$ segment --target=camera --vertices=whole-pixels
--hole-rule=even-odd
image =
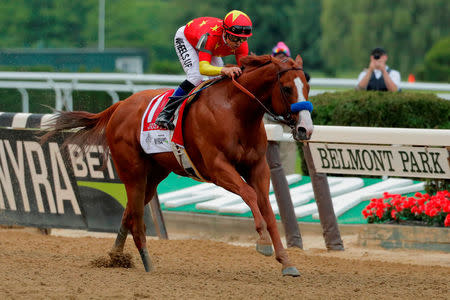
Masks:
[[[373,55],[375,60],[377,60],[382,56],[379,54],[375,54]]]

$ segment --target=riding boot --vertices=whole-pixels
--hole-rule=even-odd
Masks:
[[[172,118],[174,113],[178,107],[181,103],[183,102],[179,100],[184,96],[189,93],[194,86],[189,81],[185,80],[175,91],[171,97],[169,97],[169,101],[166,104],[164,108],[160,113],[155,121],[156,124],[161,127],[166,129],[173,130],[175,126],[172,122]]]
[[[164,108],[160,113],[155,121],[156,124],[161,127],[166,129],[173,130],[175,126],[172,122],[172,118],[174,113],[178,107],[181,102],[182,101],[177,101],[183,96],[171,96],[168,101]]]

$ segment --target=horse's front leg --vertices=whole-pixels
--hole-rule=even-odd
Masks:
[[[240,175],[232,165],[224,158],[223,154],[217,154],[213,162],[208,169],[210,173],[211,180],[217,185],[222,187],[227,190],[241,196],[245,203],[249,206],[254,218],[255,228],[262,240],[268,240],[269,238],[267,234],[267,227],[259,209],[257,202],[257,195],[254,189],[242,179]]]
[[[282,271],[283,275],[294,276],[299,276],[300,274],[293,264],[290,261],[287,253],[281,241],[280,235],[277,228],[276,219],[269,200],[270,170],[266,161],[264,158],[251,169],[250,176],[247,180],[255,190],[257,195],[257,203],[260,211],[267,225],[267,229],[275,249],[276,258],[282,265]],[[260,241],[263,245],[267,245],[267,241],[264,239]]]

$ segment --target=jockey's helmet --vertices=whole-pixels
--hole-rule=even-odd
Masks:
[[[290,51],[286,44],[284,42],[280,41],[281,42],[278,42],[276,46],[272,49],[272,56],[275,56],[280,53],[284,53],[286,56],[290,57]]]
[[[252,23],[248,15],[240,11],[236,10],[231,10],[225,17],[223,21],[223,26],[226,32],[232,35],[242,37],[248,37],[252,35]]]

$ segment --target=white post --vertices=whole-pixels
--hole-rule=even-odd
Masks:
[[[105,0],[99,0],[99,6],[98,25],[98,50],[100,51],[104,51],[105,39]]]
[[[22,97],[22,112],[27,113],[29,112],[29,97],[27,92],[26,89],[23,88],[19,88],[18,90],[20,93]]]

